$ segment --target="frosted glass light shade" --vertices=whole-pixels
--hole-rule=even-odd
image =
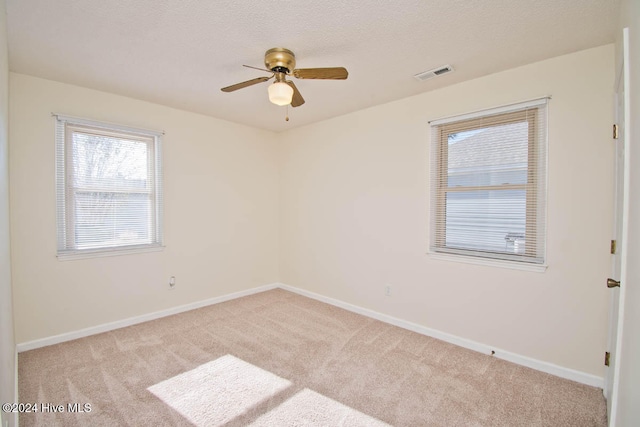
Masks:
[[[294,90],[288,84],[281,82],[276,82],[268,86],[269,101],[277,105],[282,106],[287,105],[291,103]]]

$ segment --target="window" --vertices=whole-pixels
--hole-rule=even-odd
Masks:
[[[112,254],[116,251],[144,250],[162,248],[162,194],[160,149],[161,133],[96,122],[57,115],[56,132],[56,168],[58,257],[88,254]]]
[[[545,256],[546,180],[546,99],[529,102],[431,122],[432,138],[431,165],[431,223],[430,252],[513,261],[543,265]]]

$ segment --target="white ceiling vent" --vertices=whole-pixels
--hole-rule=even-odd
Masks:
[[[416,74],[413,77],[420,81],[424,81],[434,77],[436,77],[453,71],[453,68],[449,65],[445,65],[440,67],[427,71]]]

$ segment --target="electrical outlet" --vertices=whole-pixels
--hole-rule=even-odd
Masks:
[[[392,294],[392,289],[391,285],[386,285],[384,289],[385,291],[385,296],[391,296]]]
[[[171,276],[169,280],[169,288],[172,289],[175,287],[176,283],[176,281],[175,276]]]

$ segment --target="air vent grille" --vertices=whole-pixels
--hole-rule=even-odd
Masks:
[[[440,67],[427,71],[419,73],[413,76],[419,81],[424,81],[434,77],[436,77],[450,72],[454,69],[449,65],[445,65]]]

